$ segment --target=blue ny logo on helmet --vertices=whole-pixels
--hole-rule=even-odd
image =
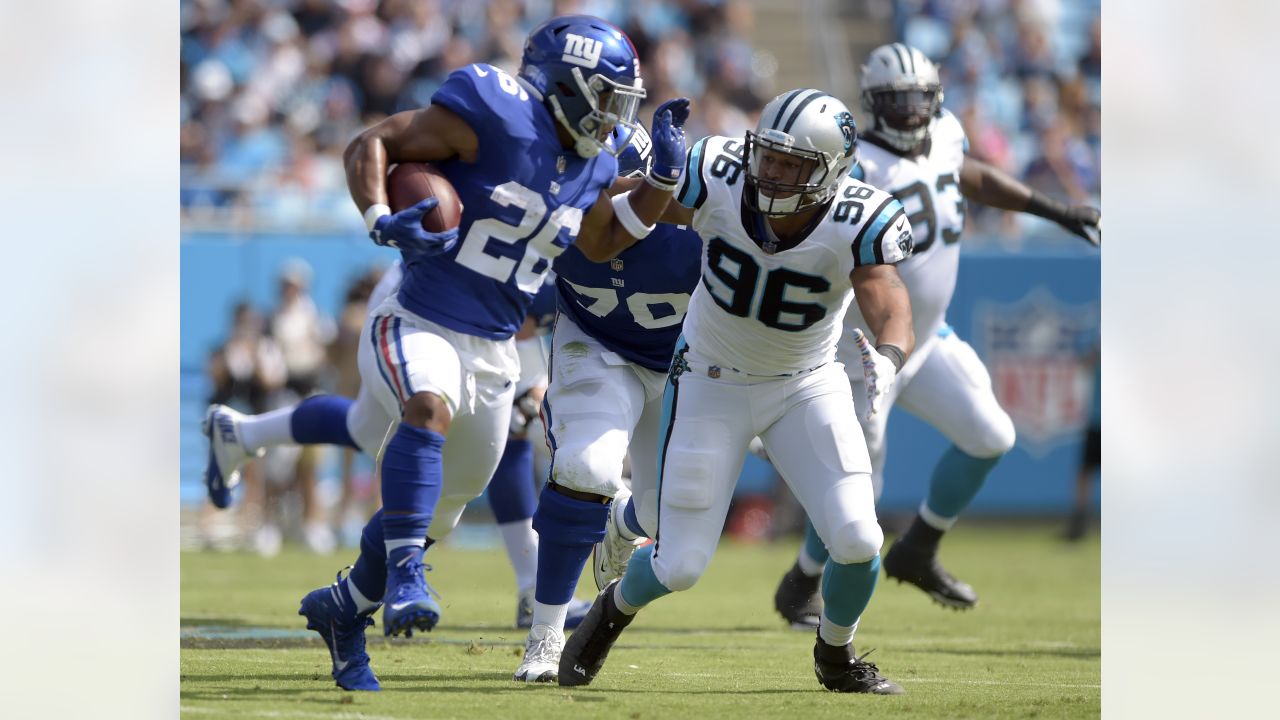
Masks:
[[[629,38],[618,28],[598,18],[584,15],[571,15],[551,19],[532,30],[525,44],[519,77],[547,103],[551,111],[574,140],[576,153],[583,158],[595,157],[602,149],[616,156],[627,146],[608,143],[614,126],[635,129],[637,108],[646,95],[640,76],[638,56]]]
[[[617,151],[618,175],[622,177],[642,177],[647,175],[652,165],[652,140],[644,126],[638,122],[632,127],[616,126],[613,132],[613,147],[622,149]]]

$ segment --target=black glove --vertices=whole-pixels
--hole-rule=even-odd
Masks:
[[[1025,209],[1026,212],[1054,221],[1070,232],[1081,237],[1094,246],[1100,246],[1101,234],[1101,214],[1098,209],[1084,205],[1068,206],[1041,193],[1034,191]]]

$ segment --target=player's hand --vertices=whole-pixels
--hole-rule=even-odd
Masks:
[[[1075,205],[1067,208],[1059,222],[1067,230],[1083,238],[1092,245],[1099,248],[1101,239],[1101,214],[1098,209],[1083,205]]]
[[[893,361],[876,350],[870,343],[860,328],[855,328],[852,334],[858,346],[862,361],[865,388],[870,408],[863,419],[869,419],[879,412],[887,395],[893,386],[897,371]]]
[[[661,104],[655,112],[650,127],[650,134],[653,145],[653,163],[649,176],[651,181],[663,189],[673,189],[678,182],[685,163],[686,144],[683,126],[689,116],[689,98],[677,98]]]
[[[435,233],[427,231],[422,224],[422,217],[436,208],[438,200],[433,197],[422,200],[411,207],[396,213],[379,217],[369,235],[376,245],[400,249],[407,259],[419,256],[430,256],[448,252],[458,241],[458,228],[453,228],[445,232]]]

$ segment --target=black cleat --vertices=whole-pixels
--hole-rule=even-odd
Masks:
[[[851,643],[840,647],[827,644],[819,636],[814,647],[815,671],[817,679],[826,689],[836,692],[847,692],[892,695],[904,694],[905,690],[899,685],[887,679],[880,674],[876,665],[863,659],[873,651],[856,656]]]
[[[882,563],[886,576],[915,585],[942,605],[958,609],[970,609],[978,603],[978,597],[972,587],[956,579],[942,567],[933,552],[921,551],[898,539],[883,558]]]
[[[791,624],[792,629],[817,629],[823,606],[820,590],[821,576],[809,577],[802,572],[798,564],[794,564],[782,579],[774,596],[775,609]]]
[[[613,589],[621,580],[614,580],[602,590],[584,619],[565,644],[559,662],[558,683],[562,686],[577,686],[590,684],[602,667],[613,644],[635,616],[627,615],[618,610],[613,600]]]

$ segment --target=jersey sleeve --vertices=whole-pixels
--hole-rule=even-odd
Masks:
[[[852,246],[855,267],[876,264],[894,264],[911,256],[913,249],[912,228],[901,203],[891,195],[881,192],[871,199],[875,209],[866,216],[870,219],[859,229]]]
[[[443,106],[461,117],[479,137],[496,137],[526,134],[511,126],[517,119],[524,117],[526,113],[519,111],[514,104],[526,104],[530,101],[527,92],[516,84],[514,79],[504,83],[501,78],[506,73],[494,67],[482,64],[473,64],[451,72],[441,87],[432,95],[431,103]]]
[[[959,144],[962,154],[967,155],[969,151],[969,142],[963,126],[957,117],[947,110],[942,109],[937,119],[934,134],[935,140],[940,137],[943,141]]]
[[[705,137],[695,142],[686,155],[686,161],[680,182],[677,187],[675,197],[680,204],[687,208],[696,210],[701,208],[707,197],[708,192],[705,175],[705,167],[708,142],[713,138]]]

